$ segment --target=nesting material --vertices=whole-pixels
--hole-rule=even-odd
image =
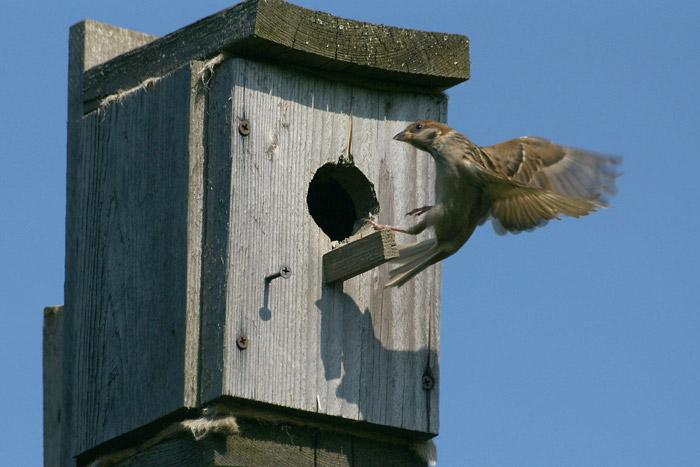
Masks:
[[[90,463],[88,467],[110,467],[148,449],[161,442],[177,436],[190,435],[198,441],[212,433],[238,434],[239,428],[235,418],[224,404],[217,404],[203,409],[200,418],[190,419],[174,423],[165,428],[152,437],[139,445],[102,456]]]
[[[110,105],[114,103],[121,103],[121,101],[129,95],[135,92],[142,90],[148,90],[156,83],[162,78],[159,77],[155,77],[153,78],[149,78],[145,80],[137,86],[127,90],[120,90],[116,93],[108,96],[100,102],[100,107],[104,107]]]
[[[153,77],[145,80],[135,87],[125,90],[119,90],[114,94],[112,94],[101,100],[100,107],[108,106],[114,103],[121,103],[128,95],[141,90],[148,90],[162,78],[160,77]],[[213,58],[205,63],[198,74],[200,82],[205,86],[208,84],[212,77],[214,68],[223,62],[227,58],[227,54],[223,53],[220,53]]]
[[[236,419],[224,405],[215,405],[210,407],[205,407],[202,412],[202,417],[195,419],[185,420],[179,423],[184,429],[189,431],[196,440],[200,440],[211,432],[234,434],[239,432],[239,428]]]
[[[214,68],[223,62],[227,58],[227,54],[223,53],[220,53],[204,64],[202,69],[198,72],[199,79],[202,84],[206,86],[210,81],[213,75]]]

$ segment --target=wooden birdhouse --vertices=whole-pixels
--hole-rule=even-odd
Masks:
[[[376,266],[392,256],[393,232],[374,232],[365,220],[399,224],[410,209],[433,203],[435,169],[429,156],[391,138],[409,123],[423,118],[446,122],[448,101],[441,91],[469,78],[468,39],[464,36],[402,29],[343,19],[276,0],[249,0],[160,38],[85,20],[71,28],[69,97],[66,277],[60,357],[45,357],[62,370],[47,395],[62,412],[60,423],[47,422],[47,440],[64,466],[116,459],[122,465],[153,465],[191,455],[192,465],[305,465],[304,459],[343,465],[374,458],[381,465],[426,465],[411,448],[438,434],[441,265],[432,266],[401,288],[384,289],[388,266]],[[227,425],[218,423],[223,416],[236,418]],[[186,429],[197,421],[201,430]]]

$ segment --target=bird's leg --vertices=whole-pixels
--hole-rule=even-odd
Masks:
[[[379,225],[368,219],[365,221],[368,223],[377,231],[386,229],[390,229],[394,231],[408,234],[413,235],[417,235],[425,230],[428,226],[428,218],[425,218],[419,222],[415,225],[407,229],[400,228],[391,226]]]
[[[412,235],[417,235],[424,231],[428,226],[430,224],[428,223],[430,219],[426,217],[419,222],[413,226],[404,231],[406,233]]]
[[[425,206],[418,208],[416,208],[406,213],[406,216],[418,216],[423,214],[430,210],[433,206],[427,205],[429,206]]]
[[[372,226],[376,231],[387,229],[390,229],[397,232],[405,233],[409,233],[407,230],[396,227],[377,224],[369,219],[365,221]]]

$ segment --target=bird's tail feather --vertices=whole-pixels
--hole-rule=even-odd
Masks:
[[[436,248],[437,242],[435,238],[431,238],[417,243],[402,245],[398,245],[399,257],[393,260],[392,263],[401,263],[401,265],[389,271],[390,280],[384,287],[390,287],[395,286],[399,287],[412,278],[421,271],[444,258],[442,252]]]

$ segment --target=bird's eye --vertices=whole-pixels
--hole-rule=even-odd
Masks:
[[[421,130],[423,127],[423,125],[421,124],[417,124],[416,126],[416,130]]]

